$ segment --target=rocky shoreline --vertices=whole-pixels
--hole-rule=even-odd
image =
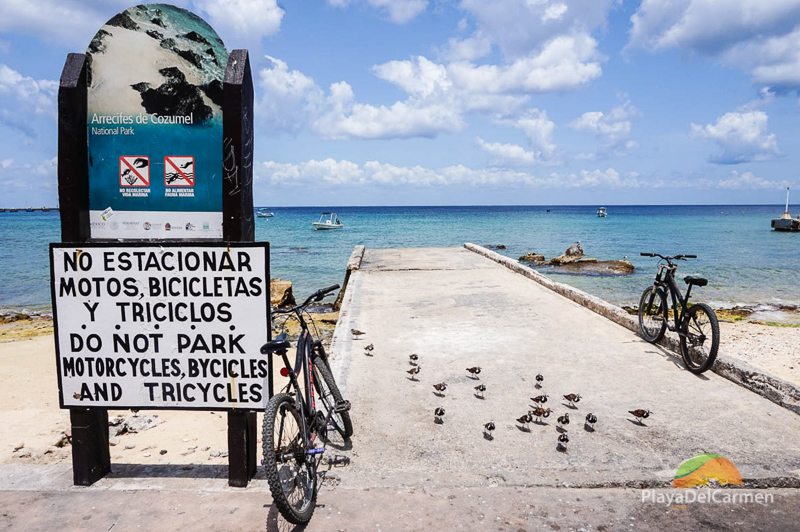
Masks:
[[[590,257],[585,257],[583,248],[580,242],[574,242],[563,254],[549,260],[542,254],[535,252],[529,252],[519,258],[518,261],[537,267],[551,267],[561,273],[570,273],[584,275],[595,275],[606,276],[627,275],[633,273],[635,268],[632,262],[625,256],[620,260],[601,260]],[[495,249],[505,249],[497,247]]]

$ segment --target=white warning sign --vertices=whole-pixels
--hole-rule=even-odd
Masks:
[[[194,169],[195,161],[193,156],[166,156],[164,160],[165,164],[165,171],[164,178],[165,186],[170,187],[195,187],[195,171]]]
[[[261,410],[269,399],[269,359],[259,351],[268,338],[269,289],[268,243],[166,245],[96,243],[92,244],[51,244],[51,272],[59,389],[61,407],[224,409]]]
[[[119,165],[120,187],[150,187],[150,161],[148,156],[134,156],[128,155],[119,157]]]

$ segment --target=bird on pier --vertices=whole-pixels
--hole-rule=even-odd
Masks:
[[[535,378],[536,382],[535,388],[540,389],[542,386],[541,382],[542,383],[544,379],[543,375],[539,374],[537,374]]]
[[[559,425],[568,425],[570,421],[569,419],[569,415],[570,414],[566,413],[564,415],[557,417],[557,421]]]
[[[351,329],[351,334],[355,337],[361,336],[365,334],[367,334],[366,333],[357,329]]]
[[[597,418],[594,414],[590,413],[586,415],[586,423],[592,426],[597,422]]]
[[[530,416],[535,417],[537,422],[541,422],[541,418],[545,418],[549,417],[550,413],[552,412],[550,408],[537,407],[532,410],[529,413]]]
[[[374,344],[370,343],[370,344],[364,347],[365,351],[373,351],[374,349]]]
[[[445,414],[445,409],[441,407],[437,407],[434,412],[434,422],[438,424],[442,424],[443,422],[442,418]]]
[[[493,437],[492,433],[495,429],[495,424],[492,420],[484,425],[484,437],[487,439],[493,439]]]
[[[580,394],[575,394],[571,393],[563,396],[570,404],[571,407],[575,408],[575,403],[578,403],[581,399],[581,398]]]
[[[639,424],[643,424],[642,420],[648,418],[653,412],[643,409],[635,409],[637,410],[629,411],[630,415],[631,414],[636,418]]]
[[[528,413],[516,419],[517,422],[522,425],[525,426],[532,421],[532,417],[530,413]]]
[[[433,386],[438,393],[441,394],[447,389],[447,385],[444,381],[440,383],[434,384]]]
[[[558,441],[565,444],[569,442],[569,438],[567,434],[565,433],[563,433],[558,436]]]
[[[414,366],[416,366],[419,358],[417,354],[411,354],[409,357],[409,363]]]
[[[406,371],[410,376],[411,374],[411,380],[415,380],[417,375],[420,373],[421,367],[422,366],[416,366]]]
[[[541,405],[547,402],[548,398],[548,395],[544,394],[536,397],[532,397],[531,400],[532,401],[537,404]]]
[[[481,384],[474,387],[476,391],[476,396],[478,396],[483,399],[483,395],[486,390],[486,386],[483,384]]]
[[[474,367],[466,368],[466,371],[470,373],[472,377],[478,378],[477,376],[481,371],[481,367]]]

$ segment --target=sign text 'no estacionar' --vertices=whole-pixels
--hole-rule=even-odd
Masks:
[[[269,290],[267,266],[268,244],[157,244],[51,244],[52,286],[55,312],[60,398],[62,407],[245,409],[262,409],[268,398],[269,363],[259,348],[267,341]]]

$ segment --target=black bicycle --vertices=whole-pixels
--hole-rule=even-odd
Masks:
[[[352,436],[353,428],[349,413],[350,403],[343,399],[332,375],[322,343],[311,334],[309,323],[314,324],[306,308],[313,302],[318,302],[340,287],[335,285],[317,291],[301,304],[286,310],[272,310],[273,315],[285,315],[298,318],[300,328],[294,365],[291,364],[287,354],[291,344],[285,332],[263,346],[260,352],[282,357],[284,366],[280,371],[281,375],[289,378],[288,384],[268,401],[263,423],[263,449],[267,480],[275,503],[286,520],[293,524],[309,523],[315,509],[318,487],[317,471],[329,440],[330,431],[335,430],[345,441]]]
[[[696,258],[696,255],[681,254],[674,256],[666,256],[656,253],[641,253],[641,256],[661,258],[654,284],[647,288],[641,296],[638,315],[641,333],[647,342],[655,343],[662,339],[667,329],[679,335],[680,352],[688,370],[696,374],[703,373],[712,366],[717,356],[720,338],[718,319],[714,311],[709,305],[702,303],[689,304],[690,294],[693,286],[703,287],[708,284],[707,279],[693,276],[683,277],[688,287],[684,297],[675,279],[677,267],[674,261]],[[667,300],[668,292],[671,298],[671,308]],[[669,325],[670,315],[674,325]]]

